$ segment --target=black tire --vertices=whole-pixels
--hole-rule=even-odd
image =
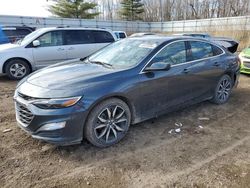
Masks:
[[[8,77],[13,80],[19,80],[23,78],[29,74],[30,74],[31,70],[27,62],[21,59],[13,59],[9,61],[8,61],[5,68],[5,71]]]
[[[223,104],[227,102],[231,94],[233,85],[232,78],[228,75],[223,75],[218,82],[216,87],[214,93],[213,99],[210,101],[216,104]]]
[[[88,118],[84,129],[84,133],[85,137],[89,142],[98,147],[108,147],[113,145],[119,142],[126,134],[129,128],[131,120],[131,113],[129,108],[127,104],[121,100],[116,98],[112,98],[104,101],[95,106],[91,112]]]

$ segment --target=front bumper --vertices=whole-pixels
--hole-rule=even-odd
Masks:
[[[240,71],[241,73],[250,74],[250,59],[249,58],[245,58],[241,57],[240,59],[241,63]]]
[[[81,142],[83,138],[83,129],[87,115],[87,109],[85,109],[82,101],[80,101],[75,105],[71,107],[60,109],[43,109],[39,108],[25,100],[19,97],[15,97],[16,117],[18,125],[24,130],[28,133],[34,138],[46,141],[54,144],[61,145],[69,145],[76,144]],[[56,123],[60,122],[65,122],[65,126],[59,129],[46,131],[39,129],[47,124]]]

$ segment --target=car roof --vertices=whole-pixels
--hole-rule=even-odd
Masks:
[[[111,33],[112,33],[112,30],[108,29],[101,28],[97,28],[81,27],[47,27],[49,28],[44,28],[38,29],[45,32],[49,31],[60,30],[90,30],[103,31],[107,31]]]
[[[204,35],[208,36],[210,34],[206,33],[177,33],[172,35],[179,35],[177,36],[186,35]]]
[[[188,41],[198,41],[208,43],[217,46],[221,48],[228,48],[210,39],[198,38],[189,36],[185,36],[169,35],[171,36],[165,35],[158,34],[154,35],[148,35],[144,36],[130,37],[126,39],[135,40],[142,40],[147,41],[151,42],[149,41],[158,42],[160,46],[162,44],[167,44],[168,42],[181,41],[183,40]]]
[[[137,39],[150,40],[148,41],[153,40],[158,40],[160,42],[167,42],[173,40],[197,40],[205,42],[211,43],[211,41],[204,39],[200,38],[196,38],[188,36],[171,35],[153,34],[155,35],[148,35],[140,36],[130,37],[130,39]]]

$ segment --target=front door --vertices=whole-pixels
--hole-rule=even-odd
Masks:
[[[67,59],[67,55],[65,47],[63,40],[63,31],[52,31],[44,34],[37,39],[35,40],[39,40],[40,44],[40,46],[36,47],[33,48],[33,55],[35,63],[37,68],[41,68],[50,65],[60,62],[61,62]]]
[[[196,85],[197,85],[193,75],[189,71],[189,67],[192,66],[192,62],[190,62],[189,52],[185,41],[178,41],[168,45],[161,50],[151,61],[148,65],[158,62],[163,62],[171,64],[171,69],[167,70],[147,72],[143,71],[140,78],[141,80],[141,93],[142,115],[148,116],[157,115],[162,113],[166,111],[181,105],[188,101],[193,99]]]

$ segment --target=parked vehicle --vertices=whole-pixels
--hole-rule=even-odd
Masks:
[[[217,104],[222,104],[227,102],[234,86],[238,84],[239,70],[238,57],[217,44],[200,39],[178,37],[146,36],[135,38],[129,38],[113,43],[87,58],[74,60],[40,70],[23,79],[16,88],[15,95],[16,115],[19,126],[25,130],[35,138],[62,145],[67,145],[81,142],[84,137],[94,145],[100,147],[110,146],[120,141],[126,134],[130,125],[155,117],[179,108],[206,100],[210,100]]]
[[[3,31],[1,25],[0,27],[0,44],[4,44],[9,42],[8,38],[7,37]]]
[[[8,42],[12,43],[16,42],[21,39],[22,39],[26,36],[31,33],[35,30],[35,28],[26,26],[6,26],[2,28],[5,34],[8,38]]]
[[[241,73],[250,74],[250,47],[245,49],[239,54],[239,58],[241,63]]]
[[[114,33],[116,36],[118,40],[120,40],[126,38],[127,38],[127,36],[126,32],[122,31],[114,31]]]
[[[44,67],[66,60],[77,58],[83,58],[93,53],[107,45],[116,40],[115,35],[109,30],[102,29],[80,28],[42,28],[44,29],[39,29],[26,36],[23,40],[19,40],[16,44],[6,44],[0,46],[0,73],[4,73],[8,75],[12,79],[20,79],[26,76],[31,72]]]

